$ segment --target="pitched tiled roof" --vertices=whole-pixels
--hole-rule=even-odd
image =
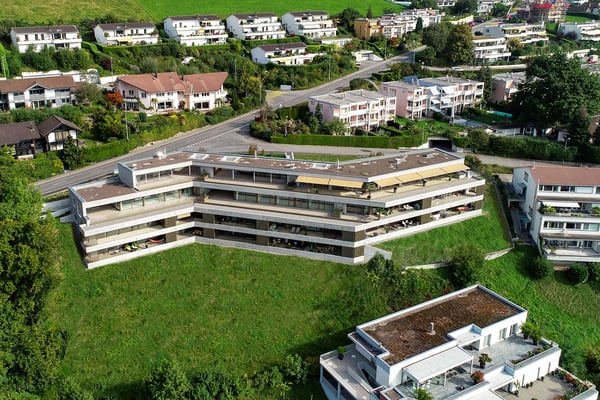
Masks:
[[[51,26],[42,26],[20,27],[16,27],[11,29],[16,33],[46,33],[69,32],[79,32],[78,28],[73,25],[53,25]]]
[[[582,186],[600,186],[600,168],[577,167],[559,166],[537,166],[528,168],[536,183],[544,185],[559,185]]]
[[[220,72],[200,74],[185,75],[181,76],[173,72],[167,72],[165,73],[129,75],[119,77],[118,81],[120,81],[135,87],[148,93],[169,92],[177,91],[186,93],[195,92],[211,92],[219,90],[223,84],[227,76],[227,72]]]
[[[16,123],[4,124],[0,125],[0,145],[13,145],[25,140],[41,140],[41,137],[33,121],[25,121]]]
[[[72,76],[65,75],[67,76],[40,77],[21,79],[0,80],[0,93],[22,92],[36,85],[39,85],[48,89],[69,88],[73,91],[77,89],[80,86],[74,81]]]
[[[116,23],[98,24],[99,27],[106,31],[107,30],[111,31],[119,28],[123,29],[138,28],[146,28],[155,29],[155,24],[148,22],[125,22],[121,23]]]
[[[167,17],[174,21],[185,21],[196,20],[207,21],[220,20],[220,18],[216,15],[210,14],[206,14],[208,15],[202,15],[180,16],[171,16]]]
[[[54,115],[52,115],[39,125],[37,129],[41,137],[45,137],[62,125],[64,125],[71,129],[81,132],[83,130],[72,122]]]

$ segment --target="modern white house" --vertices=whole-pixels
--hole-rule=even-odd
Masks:
[[[66,104],[74,104],[76,101],[76,93],[79,89],[79,83],[76,83],[71,75],[29,78],[0,80],[0,110],[5,111],[20,108],[39,108],[43,107],[56,108]]]
[[[176,38],[180,44],[188,46],[198,46],[220,44],[225,44],[228,36],[224,25],[217,15],[194,15],[192,16],[169,16],[164,21],[164,29],[167,35],[172,38]]]
[[[393,96],[396,100],[396,115],[408,118],[420,118],[424,116],[430,116],[436,112],[442,113],[452,118],[465,108],[477,105],[483,98],[484,82],[452,77],[419,79],[415,77],[407,77],[404,82],[398,81],[383,82],[380,86],[381,92],[388,96]]]
[[[511,39],[517,40],[521,45],[530,44],[535,44],[540,41],[545,42],[549,40],[544,23],[530,24],[525,23],[520,24],[490,23],[486,23],[476,27],[472,33],[479,32],[485,37],[505,38],[507,43],[511,41]]]
[[[48,26],[17,27],[11,28],[10,35],[12,44],[20,53],[24,53],[30,49],[38,53],[45,48],[60,50],[61,49],[81,49],[82,40],[78,28],[73,25],[52,25]]]
[[[223,86],[228,74],[224,72],[184,75],[179,75],[174,72],[158,73],[120,76],[116,81],[115,90],[121,93],[124,99],[124,107],[128,110],[138,111],[149,110],[156,112],[167,112],[182,109],[192,110],[209,111],[222,105],[226,102],[227,93]]]
[[[97,42],[104,45],[111,46],[126,46],[133,45],[154,44],[158,43],[158,32],[155,25],[149,22],[124,22],[122,23],[116,23],[98,24],[94,29],[94,34]]]
[[[290,35],[296,35],[305,36],[312,39],[317,39],[325,37],[333,37],[337,35],[337,29],[335,26],[333,21],[328,13],[324,11],[303,11],[301,12],[288,12],[282,16],[282,25]]]
[[[600,168],[556,166],[533,166],[513,169],[512,192],[509,202],[511,207],[518,207],[521,212],[521,228],[529,232],[532,239],[537,245],[542,256],[555,263],[600,262]]]
[[[511,55],[506,43],[507,41],[505,37],[483,36],[473,36],[473,55],[475,64],[485,64],[494,63],[500,61],[507,61]]]
[[[396,107],[396,98],[379,92],[363,90],[355,90],[339,93],[333,93],[322,95],[309,97],[308,105],[309,111],[315,114],[318,106],[322,114],[323,122],[330,122],[337,119],[342,122],[351,130],[356,128],[360,128],[369,131],[383,125],[388,121],[394,119]]]
[[[576,40],[585,41],[591,41],[595,42],[600,41],[600,22],[596,21],[589,21],[587,22],[564,22],[559,25],[558,31],[564,35],[569,33],[574,32],[576,36]]]
[[[217,153],[186,152],[167,154],[159,151],[155,157],[117,164],[118,176],[107,180],[81,184],[70,188],[75,235],[81,247],[87,268],[94,268],[193,243],[203,243],[352,264],[365,262],[369,247],[373,244],[460,222],[481,215],[485,180],[471,173],[461,157],[437,149],[427,149],[341,162],[327,162]]]
[[[536,343],[520,334],[521,326],[527,319],[527,310],[483,286],[474,285],[359,325],[347,336],[352,344],[343,346],[343,353],[336,350],[320,355],[320,383],[328,400],[393,400],[416,399],[418,389],[425,391],[435,400],[499,400],[520,394],[525,398],[554,399],[553,395],[573,394],[573,385],[553,376],[555,372],[566,374],[559,366],[561,350],[557,344],[543,338]],[[581,400],[595,400],[599,395],[593,384],[579,380],[571,375],[572,380],[579,383],[576,397],[569,398]],[[475,382],[471,375],[476,372],[480,375],[481,382]],[[487,354],[487,362],[480,364],[479,357]],[[525,389],[532,383],[536,383],[532,389]]]
[[[251,52],[252,61],[258,64],[264,64],[273,63],[283,65],[302,65],[309,64],[317,56],[322,53],[307,53],[305,44],[301,42],[295,42],[293,43],[286,43],[276,44],[260,45],[252,49]]]
[[[244,40],[259,40],[280,39],[285,37],[286,33],[278,19],[277,15],[273,13],[256,13],[250,14],[246,13],[242,14],[233,14],[227,17],[226,22],[227,30],[231,32],[233,37]]]

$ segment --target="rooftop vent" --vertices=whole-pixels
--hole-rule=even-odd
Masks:
[[[435,327],[433,322],[430,322],[430,325],[428,333],[430,335],[435,335],[436,331],[435,333]]]

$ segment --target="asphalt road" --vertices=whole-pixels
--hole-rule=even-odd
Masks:
[[[237,141],[245,143],[243,133],[256,115],[256,110],[219,124],[181,133],[172,138],[159,142],[135,149],[125,155],[101,162],[73,171],[36,182],[35,185],[41,192],[43,196],[63,191],[74,185],[111,175],[116,167],[116,163],[151,157],[159,151],[170,153],[183,149],[204,149],[212,151],[225,151],[223,147],[230,146]],[[399,62],[406,62],[412,60],[413,56],[412,52],[379,62],[363,62],[359,70],[341,78],[326,83],[320,86],[306,90],[282,92],[268,100],[273,107],[284,106],[289,106],[307,101],[310,96],[331,92],[348,85],[351,80],[357,78],[370,78],[372,73],[388,69],[388,64]]]

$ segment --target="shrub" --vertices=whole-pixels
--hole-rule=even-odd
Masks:
[[[165,359],[153,368],[147,383],[148,394],[151,399],[160,400],[167,400],[186,399],[192,388],[187,376],[185,372],[181,369],[179,365],[173,361]]]
[[[536,328],[534,324],[530,322],[524,322],[521,326],[521,331],[525,339],[527,339],[532,333]]]
[[[537,257],[532,263],[530,272],[533,278],[538,279],[542,279],[548,276],[553,271],[553,266],[551,262],[546,259],[542,257]]]
[[[589,271],[587,265],[579,263],[574,263],[576,264],[571,265],[568,271],[567,270],[567,275],[570,281],[575,284],[588,282],[589,275]]]
[[[463,287],[476,282],[479,274],[479,271],[485,260],[485,255],[478,245],[464,243],[458,246],[452,251],[451,273],[452,281],[456,286]]]
[[[285,377],[291,381],[296,384],[305,384],[307,379],[308,372],[308,368],[307,363],[303,360],[301,356],[297,354],[292,355],[288,354],[285,359],[281,369]]]
[[[595,282],[600,282],[600,262],[598,263],[592,263],[588,264],[589,276],[589,280]]]
[[[471,376],[475,384],[476,384],[480,383],[484,381],[485,375],[483,371],[477,370],[471,374]]]

